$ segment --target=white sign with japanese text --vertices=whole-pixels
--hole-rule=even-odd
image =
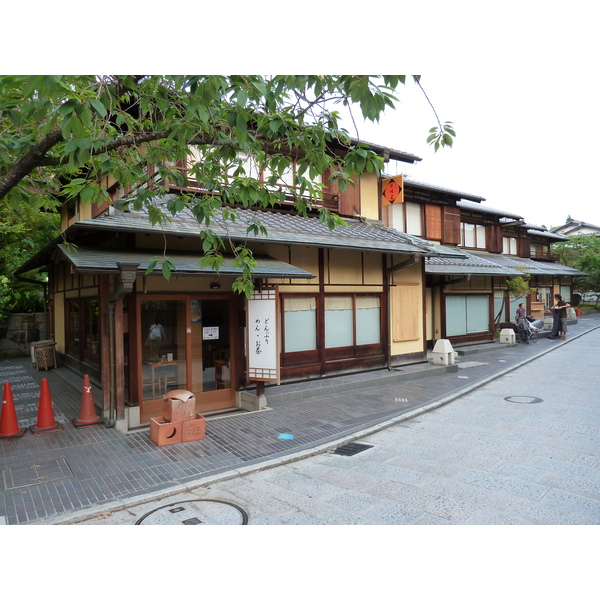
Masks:
[[[248,303],[247,320],[247,337],[248,375],[250,380],[267,381],[279,381],[279,356],[277,326],[277,291],[273,289],[266,289],[261,292],[254,292]]]

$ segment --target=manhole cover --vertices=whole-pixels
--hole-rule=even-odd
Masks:
[[[245,510],[233,503],[224,500],[206,499],[186,500],[161,506],[145,514],[134,525],[247,525],[249,517]]]
[[[339,447],[332,451],[331,453],[346,456],[352,456],[373,447],[372,445],[368,445],[359,443],[350,443]]]
[[[3,471],[4,490],[16,489],[69,478],[73,477],[73,474],[65,459],[59,459],[51,461],[35,463],[31,465],[20,467],[9,467]]]
[[[544,401],[540,398],[529,396],[509,396],[504,398],[505,401],[516,403],[527,404],[531,404],[540,403]]]

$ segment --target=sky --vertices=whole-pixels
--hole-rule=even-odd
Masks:
[[[564,224],[568,217],[600,225],[600,195],[597,184],[600,156],[594,129],[600,106],[600,77],[598,72],[569,81],[550,70],[534,72],[516,72],[503,76],[483,70],[460,73],[422,72],[421,83],[442,122],[452,120],[457,135],[452,148],[441,148],[436,153],[426,141],[429,129],[437,124],[435,115],[423,93],[411,79],[399,92],[400,102],[396,110],[386,111],[378,124],[358,122],[356,129],[348,119],[349,131],[365,140],[417,155],[423,160],[413,165],[391,162],[385,169],[391,175],[402,173],[420,181],[483,197],[486,205],[519,214],[529,223],[550,227]]]
[[[409,79],[398,91],[400,102],[396,110],[387,110],[378,124],[358,122],[358,132],[349,121],[348,130],[362,139],[417,155],[423,159],[415,165],[389,163],[387,169],[391,175],[402,172],[417,180],[484,197],[489,206],[521,214],[528,223],[550,227],[564,224],[568,217],[600,225],[600,195],[596,181],[600,163],[598,115],[600,104],[600,46],[593,3],[589,0],[573,0],[567,5],[556,1],[506,0],[501,5],[473,0],[403,2],[383,0],[373,5],[350,5],[345,3],[304,0],[301,9],[282,11],[281,3],[265,0],[253,4],[261,20],[250,23],[242,12],[233,9],[225,15],[219,5],[207,6],[182,0],[180,13],[187,18],[174,20],[173,31],[187,31],[166,41],[164,36],[140,38],[123,24],[146,18],[145,30],[157,27],[154,13],[141,16],[137,3],[105,1],[104,12],[119,15],[121,24],[107,28],[97,18],[97,36],[91,29],[83,40],[70,34],[85,15],[85,8],[69,0],[59,0],[48,9],[41,8],[28,23],[27,45],[17,27],[6,31],[0,41],[0,73],[31,72],[94,73],[160,72],[255,73],[376,73],[417,74],[441,121],[453,121],[457,135],[453,148],[435,151],[425,142],[430,128],[437,124],[435,116],[421,90]],[[68,43],[61,52],[39,52],[60,33]],[[19,7],[6,8],[18,19]],[[59,29],[48,26],[54,18]],[[13,52],[16,44],[24,51]],[[140,53],[140,39],[146,40]]]

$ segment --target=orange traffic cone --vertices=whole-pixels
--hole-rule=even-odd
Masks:
[[[578,306],[576,310],[576,316],[581,318],[582,314],[580,307]]]
[[[78,428],[104,424],[103,420],[96,415],[95,408],[93,400],[90,380],[88,375],[84,375],[80,413],[78,418],[72,420],[73,425]]]
[[[2,409],[0,415],[0,439],[18,438],[24,435],[27,429],[20,429],[16,415],[11,387],[9,382],[5,382],[2,405]]]
[[[40,400],[38,410],[37,424],[34,426],[30,426],[30,432],[35,433],[52,432],[62,430],[64,427],[56,422],[51,401],[48,379],[44,378],[41,382],[40,395]]]

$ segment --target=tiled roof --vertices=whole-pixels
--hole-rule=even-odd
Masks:
[[[552,227],[552,231],[556,233],[563,231],[570,233],[579,229],[584,228],[588,228],[600,231],[600,226],[589,223],[582,221],[572,220],[564,224],[553,228]]]
[[[382,156],[386,156],[391,159],[403,162],[411,163],[420,162],[422,159],[416,155],[395,149],[354,138],[350,139],[354,143],[361,143],[366,145],[374,152]]]
[[[425,257],[425,270],[427,274],[454,275],[501,275],[514,276],[522,274],[514,268],[504,265],[499,265],[492,262],[479,255],[474,255],[465,251],[466,259],[457,259],[446,257]]]
[[[573,268],[557,263],[538,261],[531,259],[510,256],[499,254],[476,253],[479,257],[483,254],[483,258],[498,265],[507,267],[518,270],[519,274],[544,275],[561,275],[582,276],[586,274]]]
[[[568,239],[568,237],[564,235],[555,233],[548,231],[532,229],[528,229],[527,234],[534,236],[547,238],[548,239],[558,241],[564,241]]]
[[[426,255],[464,257],[464,253],[454,247],[447,247],[386,227],[380,222],[373,222],[362,219],[345,219],[346,227],[337,227],[331,230],[316,217],[304,217],[290,213],[262,211],[247,209],[237,209],[235,221],[224,221],[222,208],[211,221],[211,229],[217,234],[235,241],[253,241],[276,244],[328,248],[338,248],[369,251],[401,255]],[[122,211],[112,207],[109,214],[88,220],[76,222],[63,234],[67,237],[73,235],[74,239],[78,239],[77,232],[120,232],[169,235],[181,237],[197,237],[202,228],[188,208],[161,224],[152,226],[147,211]],[[47,264],[51,253],[64,239],[61,235],[15,271],[16,276]],[[248,227],[257,220],[266,228],[267,234],[248,234]],[[166,196],[157,206],[166,214]]]
[[[345,219],[346,227],[337,227],[331,230],[316,217],[303,217],[295,214],[244,209],[237,209],[235,221],[224,220],[221,208],[211,220],[210,227],[216,234],[236,240],[258,241],[268,243],[367,250],[401,254],[426,254],[432,244],[413,236],[408,236],[377,223],[356,219]],[[89,230],[116,230],[140,233],[162,233],[183,236],[197,236],[204,226],[200,226],[189,209],[185,208],[181,213],[160,225],[152,225],[145,210],[126,212],[115,210],[106,216],[76,223],[73,227]],[[248,227],[257,221],[266,228],[267,234],[248,234]],[[166,214],[166,197],[161,202],[156,204]],[[444,253],[447,251],[439,247],[431,250]],[[448,253],[456,253],[452,249]]]
[[[118,262],[138,263],[137,274],[144,274],[147,270],[152,259],[157,256],[157,251],[151,250],[94,248],[82,246],[70,251],[61,243],[58,247],[62,253],[71,263],[77,272],[86,273],[115,273],[119,272]],[[257,263],[253,273],[257,276],[280,278],[314,278],[314,274],[284,262],[265,256],[253,256]],[[175,263],[177,275],[215,275],[214,270],[200,266],[201,253],[168,252],[168,256]],[[225,255],[224,261],[219,270],[219,274],[225,276],[237,276],[242,274],[242,270],[234,265],[234,257]],[[154,272],[161,272],[161,266],[159,262],[155,267]]]
[[[484,202],[486,199],[480,196],[448,188],[419,181],[406,177],[405,176],[404,181],[405,186],[422,189],[428,191],[437,191],[461,199],[467,199],[476,202]]]
[[[456,260],[451,258],[425,257],[425,269],[427,274],[454,274],[501,275],[516,276],[525,274],[536,275],[556,275],[585,276],[583,272],[557,263],[545,262],[499,254],[495,254],[480,252],[464,252],[468,256],[467,260]]]
[[[457,202],[457,206],[463,209],[467,210],[471,210],[475,212],[483,213],[512,219],[521,220],[524,218],[519,215],[498,209],[486,206],[481,205],[471,201],[462,199]]]

